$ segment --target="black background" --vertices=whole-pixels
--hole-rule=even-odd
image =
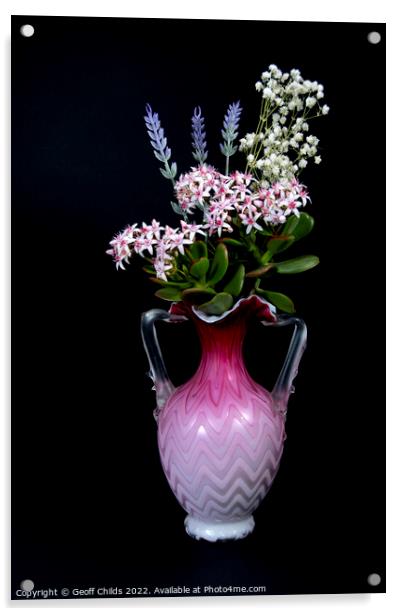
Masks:
[[[384,292],[382,236],[384,215],[384,24],[302,23],[29,17],[12,17],[12,216],[13,285],[12,578],[13,593],[24,578],[34,579],[35,587],[218,585],[266,585],[267,593],[380,592],[385,591],[385,482],[384,469],[385,417],[382,336]],[[253,84],[271,62],[283,69],[300,68],[303,77],[323,82],[330,114],[310,126],[320,139],[322,165],[310,165],[302,176],[311,193],[315,230],[297,250],[320,255],[321,265],[309,273],[280,279],[281,289],[290,294],[309,329],[309,340],[289,406],[286,444],[280,470],[268,496],[255,513],[256,530],[243,541],[213,544],[189,538],[183,528],[184,512],[170,490],[160,465],[153,414],[155,403],[139,332],[140,312],[161,305],[139,266],[119,273],[105,251],[112,236],[128,223],[158,219],[174,226],[176,217],[170,208],[171,186],[159,173],[142,121],[147,101],[159,114],[180,172],[191,166],[190,119],[194,106],[201,105],[206,118],[210,163],[223,167],[218,147],[222,119],[228,104],[240,98],[243,108],[241,134],[254,130],[260,101]],[[267,330],[256,324],[247,338],[245,352],[250,373],[268,388],[273,385],[291,332]],[[190,378],[197,365],[198,343],[190,324],[160,326],[160,336],[171,378],[176,385]],[[24,39],[18,32],[24,22],[35,26],[35,36]],[[375,571],[383,577],[379,587],[369,588],[366,577]],[[382,32],[379,46],[367,42],[370,30]],[[242,154],[234,160],[242,168]]]

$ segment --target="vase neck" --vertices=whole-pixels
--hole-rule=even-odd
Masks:
[[[241,355],[243,343],[245,336],[247,327],[247,323],[246,319],[237,318],[239,319],[231,319],[230,323],[222,322],[212,324],[204,322],[197,318],[195,323],[201,346],[202,354],[210,356],[215,355],[221,356],[223,353],[229,357]]]
[[[200,366],[194,378],[223,379],[228,379],[232,382],[240,377],[250,380],[251,378],[246,369],[243,358],[243,343],[250,321],[261,320],[274,323],[276,319],[268,304],[257,296],[253,295],[238,302],[236,306],[225,314],[222,318],[203,315],[187,302],[180,302],[172,306],[171,313],[175,316],[184,317],[192,320],[197,330],[200,341],[202,352]]]
[[[251,380],[246,368],[243,357],[243,344],[247,327],[247,320],[243,318],[235,318],[228,321],[224,321],[217,323],[206,323],[197,318],[196,325],[201,347],[201,358],[199,366],[194,378],[204,383],[209,380],[212,384],[221,383],[229,383],[233,384]]]

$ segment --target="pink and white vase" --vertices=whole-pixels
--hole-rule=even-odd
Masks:
[[[154,413],[158,426],[158,444],[162,466],[172,491],[187,514],[185,525],[187,533],[194,538],[212,541],[243,538],[254,530],[253,513],[267,493],[278,470],[285,438],[285,422],[288,399],[293,390],[292,383],[306,345],[307,330],[304,322],[298,318],[283,316],[276,317],[274,306],[255,295],[239,300],[231,310],[218,317],[206,315],[191,305],[181,302],[172,305],[169,312],[156,309],[142,314],[142,335],[156,392],[157,407]],[[273,326],[294,325],[294,332],[286,359],[272,393],[254,381],[245,368],[242,351],[243,341],[251,319],[258,319],[265,325]],[[155,322],[161,320],[172,323],[192,319],[198,333],[202,351],[200,364],[194,376],[185,384],[175,388],[168,377],[156,335]]]

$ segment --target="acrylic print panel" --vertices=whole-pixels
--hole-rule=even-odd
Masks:
[[[384,286],[379,248],[383,231],[385,26],[381,24],[311,23],[84,18],[12,17],[12,195],[13,229],[12,599],[140,597],[239,594],[352,593],[385,592],[384,473],[384,416],[381,315],[378,308]],[[229,334],[222,323],[208,328],[204,343],[215,362],[218,340],[225,338],[226,350],[200,385],[199,413],[204,413],[189,450],[195,460],[195,439],[216,427],[216,448],[200,446],[205,475],[180,467],[180,442],[169,441],[171,464],[159,452],[157,435],[164,409],[155,422],[155,393],[168,404],[173,393],[158,380],[156,392],[147,374],[149,367],[140,332],[141,314],[154,308],[166,310],[171,305],[153,292],[173,288],[172,300],[181,301],[190,281],[215,319],[244,293],[258,303],[260,319],[253,318],[245,339],[244,356],[250,379],[241,406],[232,399],[213,413],[208,399],[211,383],[225,393],[244,386],[245,373],[228,362],[227,344],[238,345],[231,361],[240,362],[238,330]],[[216,223],[207,239],[198,232],[197,250],[176,233],[177,251],[170,244],[160,270],[174,286],[156,285],[141,266],[155,267],[134,252],[148,240],[155,258],[157,236],[131,229],[114,251],[127,270],[117,269],[107,250],[114,235],[129,225],[156,220],[175,229],[179,222],[170,201],[186,209],[195,184],[183,178],[181,196],[174,194],[172,181],[164,175],[188,172],[204,158],[201,120],[194,118],[199,161],[192,157],[191,117],[199,105],[204,116],[209,165],[218,170],[204,189],[205,207],[223,187],[220,221],[234,228],[230,237],[241,245],[218,242],[229,237],[228,227],[219,237]],[[284,72],[299,68],[303,78],[324,85],[324,99],[310,83],[311,96],[331,108],[283,150],[279,172],[259,149],[230,152],[237,140],[256,130],[261,101],[270,99],[266,75],[262,88],[254,86],[272,63]],[[176,387],[190,381],[202,356],[194,324],[188,319],[178,324],[157,323],[156,327],[169,376]],[[282,320],[293,306],[275,291],[293,299],[297,317],[307,324],[308,341],[289,402],[282,459],[276,464],[283,442],[285,401],[278,402],[294,374],[286,374],[269,399],[289,345],[292,327],[262,327],[270,309]],[[201,527],[186,533],[184,503],[219,534],[219,541],[208,541]],[[221,492],[214,495],[207,449],[221,460]],[[287,157],[298,158],[296,173],[312,199],[304,201],[300,186],[286,184],[290,177]],[[272,122],[281,129],[298,111],[296,102],[289,111],[259,125],[263,133]],[[226,412],[235,448],[228,447],[216,425]],[[248,172],[266,183],[258,185],[243,176],[225,178],[227,158],[231,171],[244,171],[250,154]],[[263,269],[253,276],[229,280],[242,264],[250,274],[250,262]],[[160,160],[154,156],[144,122],[147,104],[151,105],[147,122]],[[187,480],[187,494],[175,495],[163,468],[180,489]],[[229,105],[239,101],[242,112],[232,107],[222,136],[223,119]],[[178,401],[168,417],[188,417]],[[317,135],[299,157],[306,134]],[[318,255],[309,270],[302,255]],[[32,25],[31,37],[20,34],[22,25]],[[270,147],[269,132],[262,137],[262,148]],[[225,506],[228,538],[222,538]],[[164,144],[155,112],[169,141]],[[237,495],[237,502],[227,502],[230,489]],[[250,513],[250,492],[258,506]],[[242,523],[253,516],[254,530]],[[224,464],[225,446],[232,457]],[[283,148],[284,133],[275,134]]]

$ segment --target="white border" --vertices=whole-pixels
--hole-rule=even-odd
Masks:
[[[256,613],[312,615],[319,614],[372,615],[401,613],[400,581],[402,544],[401,539],[401,442],[402,410],[400,389],[401,373],[400,349],[402,345],[400,312],[402,307],[400,248],[400,229],[402,229],[400,188],[401,166],[400,148],[402,143],[400,113],[402,97],[399,57],[402,58],[400,12],[396,0],[377,0],[324,2],[320,0],[289,0],[285,3],[266,0],[249,0],[240,2],[235,0],[192,0],[155,0],[143,3],[127,0],[11,1],[3,0],[0,9],[0,22],[2,30],[2,94],[0,100],[4,103],[1,114],[3,142],[0,149],[3,188],[0,227],[2,234],[0,267],[4,301],[2,308],[2,327],[0,340],[2,368],[3,416],[1,458],[3,464],[2,523],[3,549],[0,573],[0,583],[3,606],[19,611],[28,609],[28,602],[8,602],[9,586],[9,456],[9,316],[9,203],[10,199],[9,160],[10,139],[9,134],[9,68],[10,14],[93,16],[217,18],[295,21],[387,22],[388,78],[388,154],[389,158],[388,195],[387,304],[388,332],[388,419],[387,423],[388,445],[387,463],[388,467],[388,554],[387,595],[340,595],[229,597],[133,600],[88,600],[31,602],[33,608],[77,610],[80,606],[89,611],[104,609],[114,613],[117,608],[135,608],[138,614],[159,612],[162,608],[167,613],[180,610],[202,612],[206,609],[213,614],[221,614],[222,610],[239,613],[250,607]],[[374,238],[372,246],[368,241],[367,267],[370,259],[383,259],[382,253],[377,254],[377,244]],[[383,304],[385,298],[376,296],[376,281],[373,281],[373,299],[368,298],[358,305]],[[245,63],[252,48],[252,42],[245,41]],[[384,217],[384,203],[378,206],[378,217]],[[373,327],[383,327],[383,320],[373,320]],[[379,364],[380,385],[383,367]],[[357,208],[360,216],[364,204]]]

